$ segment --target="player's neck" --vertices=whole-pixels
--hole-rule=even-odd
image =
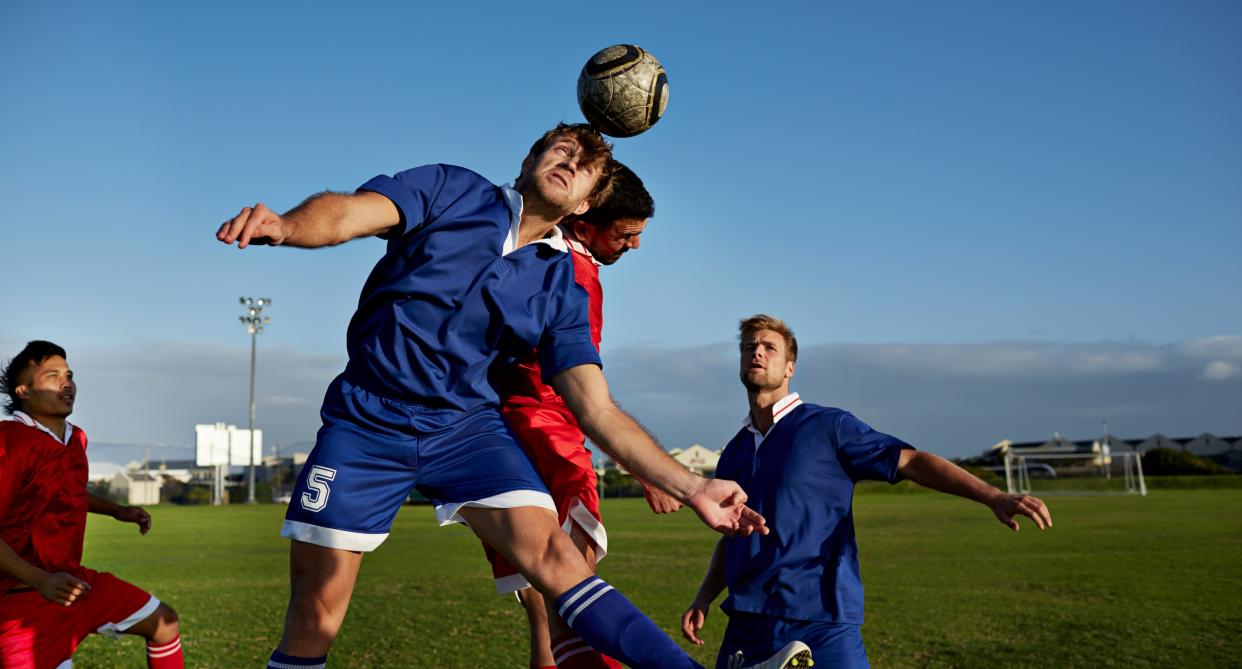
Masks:
[[[66,429],[67,419],[64,417],[33,413],[26,411],[27,415],[32,419],[49,430],[63,442],[65,434]]]
[[[535,192],[524,192],[525,189],[518,189],[524,198],[519,222],[518,241],[519,248],[533,242],[546,237],[560,223],[566,218],[567,214],[564,210],[547,202]]]
[[[773,406],[779,401],[789,394],[788,385],[783,383],[779,388],[748,391],[748,396],[750,407],[750,415],[752,424],[761,434],[766,434],[774,423],[773,412]]]
[[[533,242],[546,237],[556,226],[559,219],[549,220],[527,216],[523,214],[520,224],[519,230],[518,245],[519,248]]]

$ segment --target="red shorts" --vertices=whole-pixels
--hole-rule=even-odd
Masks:
[[[7,669],[55,669],[70,659],[81,641],[90,633],[99,633],[114,637],[152,614],[160,604],[159,600],[141,589],[108,573],[97,573],[85,578],[92,587],[69,606],[58,605],[46,599],[35,590],[0,595],[0,667]]]
[[[509,426],[534,463],[537,471],[548,488],[556,506],[562,529],[569,533],[575,524],[582,528],[594,544],[596,560],[602,559],[607,551],[607,537],[600,514],[597,478],[583,434],[567,408],[546,404],[539,405],[504,406],[502,412]],[[504,594],[529,587],[529,583],[505,558],[484,543],[484,550],[491,564],[498,592]]]

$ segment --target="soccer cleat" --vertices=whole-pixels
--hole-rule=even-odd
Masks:
[[[744,659],[739,651],[729,661],[729,669],[785,669],[808,668],[813,666],[810,647],[799,641],[792,641],[767,660],[753,665],[743,666]]]

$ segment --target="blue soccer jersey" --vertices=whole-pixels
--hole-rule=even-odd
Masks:
[[[863,623],[863,594],[852,514],[854,483],[865,479],[897,481],[900,451],[911,446],[896,438],[874,430],[846,411],[802,403],[794,393],[774,406],[777,420],[762,439],[747,425],[723,450],[715,476],[736,481],[747,492],[749,505],[765,517],[771,534],[726,538],[725,562],[729,595],[721,606],[726,612],[745,612],[798,620],[859,624]]]
[[[487,378],[487,368],[498,355],[515,356],[537,348],[546,378],[576,365],[601,363],[591,338],[585,291],[574,282],[572,262],[557,229],[552,237],[507,253],[506,243],[517,234],[520,197],[493,184],[471,170],[447,165],[428,165],[389,176],[376,176],[358,189],[383,194],[397,206],[402,222],[385,236],[389,247],[366,281],[347,335],[349,362],[345,375],[353,382],[383,397],[437,409],[469,410],[484,404],[498,405],[498,399]]]
[[[403,500],[415,487],[434,503],[441,523],[461,522],[462,506],[497,508],[536,506],[556,510],[534,467],[505,424],[487,376],[489,365],[500,356],[515,357],[537,347],[546,378],[579,364],[600,364],[588,321],[586,292],[574,281],[572,260],[557,228],[550,237],[517,249],[521,196],[513,190],[495,186],[468,169],[433,164],[372,179],[358,190],[383,194],[399,208],[400,224],[386,235],[388,250],[369,275],[348,332],[349,365],[327,390],[321,414],[323,425],[295,486],[281,535],[300,541],[349,550],[370,551],[382,543]]]

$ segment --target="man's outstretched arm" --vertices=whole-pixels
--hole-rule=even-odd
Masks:
[[[1031,519],[1039,529],[1051,528],[1052,522],[1048,509],[1042,500],[1029,495],[1017,495],[1005,493],[945,459],[932,453],[907,449],[902,451],[897,469],[902,476],[923,486],[976,501],[989,507],[1001,523],[1018,532],[1019,526],[1014,516],[1023,515]]]
[[[692,473],[671,458],[635,420],[615,405],[609,394],[605,378],[596,365],[580,365],[558,373],[552,380],[552,384],[564,399],[587,436],[611,457],[635,475],[667,493],[693,509],[708,526],[722,533],[748,535],[755,530],[767,534],[767,528],[761,515],[745,506],[746,495],[736,483],[717,479],[706,479]]]
[[[239,249],[252,244],[282,245],[306,248],[315,248],[339,244],[356,238],[378,235],[400,224],[400,214],[395,204],[386,197],[377,193],[364,191],[356,194],[326,192],[314,195],[282,216],[275,213],[262,204],[243,208],[239,214],[221,225],[216,235],[218,240],[226,244],[237,243]]]

